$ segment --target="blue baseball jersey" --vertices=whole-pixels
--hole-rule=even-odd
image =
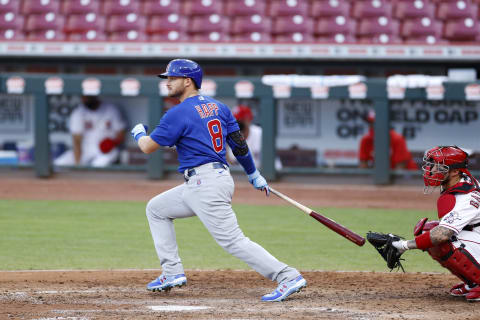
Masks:
[[[154,130],[151,132],[150,137],[157,143],[162,146],[176,146],[178,155],[179,165],[178,171],[182,173],[186,169],[192,168],[210,162],[220,162],[228,165],[226,159],[226,138],[228,134],[239,130],[238,124],[228,106],[210,97],[201,95],[197,95],[186,99],[182,102],[168,110]]]

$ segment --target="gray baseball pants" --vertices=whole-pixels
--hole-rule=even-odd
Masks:
[[[185,273],[179,256],[173,219],[197,216],[220,246],[229,253],[243,261],[256,271],[265,277],[280,283],[294,279],[300,274],[297,270],[279,261],[262,247],[245,236],[239,227],[231,202],[234,191],[234,182],[228,168],[214,168],[211,162],[194,168],[195,174],[190,177],[186,176],[187,181],[180,185],[154,197],[147,204],[146,213],[156,251],[165,275],[172,275]]]

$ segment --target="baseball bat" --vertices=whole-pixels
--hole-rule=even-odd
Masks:
[[[280,192],[270,187],[269,188],[271,192],[280,198],[288,202],[299,209],[318,221],[333,231],[344,237],[359,246],[363,246],[365,242],[365,238],[354,232],[339,224],[333,220],[326,217],[318,213],[298,202],[294,200]]]

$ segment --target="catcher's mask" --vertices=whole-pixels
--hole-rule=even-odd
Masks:
[[[468,162],[468,154],[460,148],[456,146],[438,146],[426,151],[423,158],[423,164],[422,166],[424,182],[424,193],[431,193],[435,187],[441,186],[448,178],[448,174],[451,169],[460,169],[461,172],[473,178],[467,168]]]

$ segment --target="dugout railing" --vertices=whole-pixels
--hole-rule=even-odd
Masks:
[[[162,115],[164,103],[163,94],[160,88],[160,79],[155,77],[133,76],[78,75],[62,74],[57,75],[45,74],[2,74],[0,78],[0,94],[32,95],[34,102],[34,160],[33,167],[37,177],[48,178],[53,174],[49,135],[49,111],[48,96],[57,94],[74,95],[84,94],[86,90],[95,90],[99,88],[85,86],[85,79],[96,79],[102,84],[97,94],[115,96],[142,96],[148,100],[148,126],[154,127]],[[241,81],[249,81],[255,89],[247,98],[258,100],[260,123],[263,129],[262,144],[262,174],[270,180],[275,180],[279,174],[348,174],[371,175],[374,184],[381,185],[391,184],[393,176],[409,174],[402,170],[391,170],[389,160],[389,136],[390,100],[388,96],[386,79],[366,79],[366,92],[360,99],[368,100],[376,113],[375,132],[375,164],[373,169],[313,167],[306,168],[284,167],[279,172],[275,169],[276,139],[276,108],[277,100],[274,96],[272,87],[264,84],[259,78],[239,77],[210,77],[216,84],[216,97],[245,98],[244,93],[239,93],[236,86]],[[177,167],[164,164],[162,151],[149,155],[145,166],[126,166],[118,165],[105,170],[145,170],[150,179],[161,179],[166,171],[174,171]],[[445,91],[443,99],[447,101],[462,101],[466,99],[465,87],[472,84],[443,82]],[[330,87],[327,99],[351,99],[348,86]],[[424,100],[428,98],[425,88],[407,88],[402,99],[411,100]],[[291,88],[290,98],[312,98],[312,91],[308,88]],[[126,89],[126,78],[129,83]],[[50,86],[46,85],[49,80]]]

